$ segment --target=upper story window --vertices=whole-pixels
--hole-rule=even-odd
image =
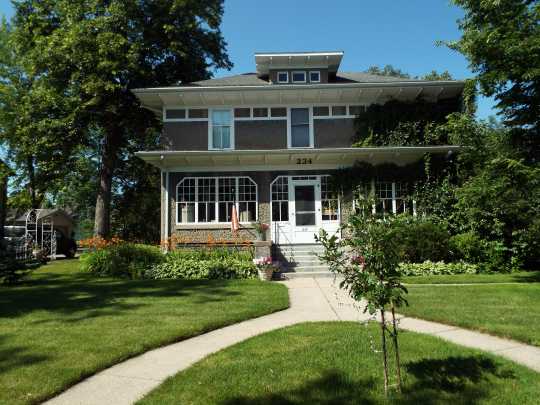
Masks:
[[[293,71],[292,74],[292,82],[295,83],[306,83],[306,72],[304,71]]]
[[[320,75],[320,71],[310,71],[309,74],[310,82],[313,83],[320,83],[321,80]]]
[[[234,131],[232,123],[232,111],[229,109],[214,109],[211,113],[211,122],[209,126],[209,149],[216,149],[220,150],[225,149],[233,149],[234,141]]]
[[[284,72],[278,72],[277,75],[277,82],[280,83],[288,83],[289,81],[289,75],[287,71],[282,71]]]
[[[313,140],[310,115],[310,108],[290,108],[290,115],[289,142],[289,147],[295,148],[308,147],[313,147]]]

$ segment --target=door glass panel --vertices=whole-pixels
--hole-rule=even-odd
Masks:
[[[295,203],[296,225],[298,226],[315,225],[316,221],[315,212],[315,187],[312,185],[305,185],[301,186],[295,186]]]

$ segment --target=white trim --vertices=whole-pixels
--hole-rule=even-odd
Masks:
[[[312,83],[320,83],[321,81],[321,71],[319,70],[310,70],[308,73],[309,78],[309,82]],[[318,79],[319,80],[315,81],[311,79],[311,74],[313,73],[317,73],[318,75]]]
[[[226,108],[216,108],[208,109],[208,114],[209,118],[208,123],[208,150],[221,151],[221,150],[226,151],[233,150],[235,149],[234,122],[235,124],[234,115],[234,108],[224,107]],[[229,138],[230,148],[217,148],[213,147],[213,111],[228,111],[230,114],[230,126]]]
[[[307,83],[307,72],[304,70],[295,70],[291,72],[291,82],[295,84],[300,83]],[[304,75],[304,80],[302,81],[298,80],[294,80],[294,75],[300,73]]]
[[[165,171],[165,215],[164,232],[165,240],[167,240],[169,236],[169,219],[170,221],[169,214],[170,203],[169,198],[169,171]]]
[[[287,71],[278,71],[276,77],[276,82],[280,84],[285,83],[289,83],[289,72]],[[284,74],[288,77],[287,78],[285,81],[281,81],[279,80],[279,76],[280,74]]]
[[[295,52],[283,53],[279,52],[271,53],[255,53],[254,56],[265,57],[274,57],[279,56],[286,57],[290,56],[292,57],[301,56],[299,57],[306,56],[343,56],[345,52],[341,51],[330,51],[328,52]]]
[[[309,106],[297,106],[293,107],[287,107],[287,145],[288,149],[298,150],[305,149],[314,149],[314,129],[313,116],[312,111],[313,113],[313,107]],[[291,109],[307,109],[309,117],[309,146],[299,147],[293,147],[291,142],[292,128]]]
[[[175,226],[192,225],[230,225],[232,222],[219,222],[219,179],[235,179],[234,185],[235,189],[235,202],[225,201],[227,203],[234,203],[236,207],[237,213],[239,216],[239,202],[253,202],[252,200],[246,201],[239,201],[239,180],[242,178],[246,178],[250,180],[255,187],[255,217],[254,221],[257,221],[259,217],[259,207],[258,184],[249,176],[185,176],[176,184],[175,203]],[[211,222],[198,222],[198,187],[199,179],[215,179],[215,199],[214,203],[215,209],[215,221]],[[178,187],[187,179],[195,179],[195,197],[194,201],[182,202],[178,200]],[[192,203],[196,206],[194,208],[195,222],[178,222],[178,206],[183,203]],[[239,221],[240,224],[249,224],[253,221]],[[188,172],[188,170],[180,169],[184,172]],[[200,203],[208,203],[203,201]]]

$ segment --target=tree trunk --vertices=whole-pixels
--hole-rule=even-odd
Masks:
[[[119,131],[114,129],[106,132],[103,144],[101,148],[100,155],[101,162],[99,170],[99,184],[96,202],[95,213],[94,235],[99,237],[106,238],[110,236],[111,197],[112,189],[112,181],[115,163],[117,157],[119,137]]]
[[[397,387],[398,391],[401,392],[401,379],[400,360],[398,342],[398,331],[396,326],[395,313],[395,307],[393,301],[391,304],[392,323],[393,329],[393,341],[395,353],[396,365]]]
[[[384,309],[383,307],[381,310],[381,321],[382,343],[383,360],[384,374],[384,385],[385,395],[389,394],[388,393],[388,367],[387,358],[386,335],[386,327]]]
[[[7,191],[8,175],[6,174],[0,173],[0,251],[4,251],[5,243],[4,244],[5,229],[4,229],[6,217],[7,209]],[[3,164],[0,160],[0,166]],[[4,168],[0,167],[0,171]]]
[[[39,207],[36,196],[35,177],[35,173],[34,160],[32,156],[27,156],[27,166],[29,182],[28,189],[29,195],[30,193],[31,207],[33,209],[38,209]]]

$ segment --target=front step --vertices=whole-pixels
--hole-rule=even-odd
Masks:
[[[298,279],[301,278],[327,278],[334,277],[334,274],[329,271],[320,271],[318,272],[284,272],[276,273],[275,275],[278,280]]]
[[[273,257],[283,263],[284,270],[283,268],[282,274],[306,274],[307,277],[313,277],[313,275],[322,275],[324,276],[331,275],[327,265],[319,260],[317,256],[325,251],[321,244],[300,244],[298,245],[273,245]]]

